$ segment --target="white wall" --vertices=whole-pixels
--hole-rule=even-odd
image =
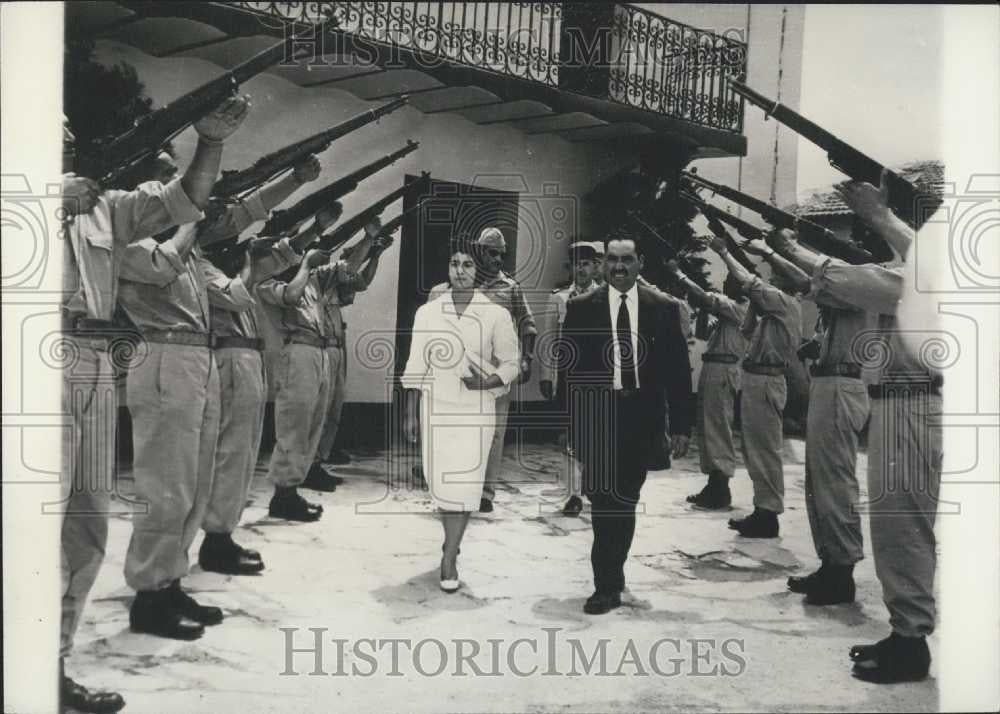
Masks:
[[[608,156],[606,152],[587,144],[574,144],[551,135],[530,136],[502,125],[479,126],[451,113],[428,115],[408,106],[340,140],[320,157],[324,169],[319,180],[294,194],[286,206],[344,173],[403,146],[409,138],[421,142],[420,149],[369,179],[343,200],[346,217],[403,184],[403,175],[429,171],[437,179],[521,192],[517,271],[535,312],[544,311],[551,286],[562,278],[566,244],[573,233],[588,227],[580,199],[595,183],[619,169],[629,157]],[[252,113],[226,146],[223,168],[245,168],[259,156],[385,102],[366,102],[333,87],[306,90],[266,73],[245,84],[244,91],[252,96]],[[153,58],[126,44],[101,42],[97,59],[105,64],[125,60],[134,65],[156,105],[161,105],[219,73],[217,66],[195,58]],[[366,332],[390,335],[395,328],[399,249],[394,247],[384,255],[374,284],[343,312],[352,343]],[[380,402],[385,394],[384,373],[363,367],[361,358],[349,356],[348,401]],[[193,150],[195,133],[189,129],[174,141],[182,167]],[[554,219],[550,209],[556,205],[574,207],[563,221]],[[526,399],[540,398],[535,382],[521,386]],[[401,207],[401,202],[387,210],[384,219],[392,218]],[[548,186],[555,196],[542,195]]]

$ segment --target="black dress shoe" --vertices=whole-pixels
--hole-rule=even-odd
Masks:
[[[323,511],[322,505],[310,503],[300,496],[295,488],[282,488],[278,487],[269,504],[269,515],[272,517],[301,522],[313,522],[319,520]]]
[[[171,639],[190,641],[200,638],[204,633],[204,625],[184,615],[173,605],[172,594],[169,589],[154,591],[141,591],[137,593],[130,609],[129,621],[131,632],[144,633]]]
[[[328,458],[324,459],[324,463],[335,465],[346,465],[351,463],[351,456],[346,452],[341,449],[334,449],[330,454]]]
[[[233,575],[249,575],[258,573],[265,568],[259,553],[241,548],[232,539],[230,534],[207,533],[199,551],[199,563],[203,570]]]
[[[170,594],[173,607],[183,615],[203,625],[210,626],[220,624],[224,618],[223,611],[219,607],[201,605],[191,596],[181,588],[180,580],[175,580],[167,590]]]
[[[577,496],[572,496],[565,504],[562,511],[563,515],[570,517],[577,517],[582,512],[583,506],[581,498]]]
[[[923,680],[928,676],[931,657],[924,637],[903,637],[893,632],[888,638],[872,645],[857,645],[851,648],[850,657],[855,662],[852,672],[855,677],[864,681],[882,684]]]
[[[60,710],[70,708],[77,711],[98,714],[109,714],[120,711],[125,705],[125,701],[119,693],[104,691],[91,691],[62,674],[60,686]]]
[[[621,606],[621,600],[620,593],[616,592],[605,592],[595,591],[585,603],[583,607],[584,613],[594,615],[605,614],[611,610]]]
[[[808,605],[822,606],[851,603],[855,601],[856,588],[853,576],[853,565],[835,565],[831,564],[821,569],[821,573],[808,587],[805,600]]]
[[[337,484],[336,480],[328,474],[319,462],[314,462],[311,466],[304,481],[301,485],[302,488],[324,492],[332,492],[336,490]]]
[[[479,513],[488,513],[493,512],[494,508],[491,500],[485,498],[481,498],[479,509]]]
[[[749,538],[776,538],[779,533],[778,514],[764,509],[756,508],[751,514],[742,520],[729,520],[729,527],[735,529],[741,536]]]

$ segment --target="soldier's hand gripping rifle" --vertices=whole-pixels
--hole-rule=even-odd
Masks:
[[[735,216],[704,201],[698,196],[682,190],[678,194],[681,198],[697,208],[707,220],[710,230],[725,241],[727,248],[732,255],[742,266],[755,275],[757,274],[756,265],[748,256],[736,240],[721,224],[725,223],[733,227],[745,238],[749,240],[764,240],[767,235],[764,231]]]
[[[875,258],[868,251],[853,243],[843,240],[827,228],[808,220],[800,218],[736,189],[707,180],[692,172],[682,172],[682,177],[690,184],[704,188],[758,214],[774,227],[794,230],[804,244],[818,251],[844,260],[853,264],[858,264],[875,262]],[[693,189],[688,193],[695,193]]]
[[[263,51],[234,67],[220,76],[185,94],[166,105],[138,119],[133,128],[100,147],[94,154],[84,158],[82,172],[106,186],[111,184],[147,157],[154,156],[178,134],[209,113],[229,97],[235,94],[240,85],[289,56],[288,49],[296,47],[296,37],[291,37]]]
[[[290,233],[321,210],[356,189],[359,183],[419,148],[419,142],[409,141],[406,146],[371,163],[334,182],[306,197],[287,210],[275,210],[260,232],[261,236],[281,237]]]
[[[408,216],[420,210],[423,200],[381,226],[377,233],[374,237],[367,236],[354,244],[345,247],[341,253],[341,259],[347,261],[349,271],[358,271],[365,262],[373,257],[373,251],[377,249],[374,247],[384,241],[391,242],[391,237],[401,226]],[[382,249],[378,250],[380,254]]]
[[[826,152],[830,164],[854,180],[866,182],[876,187],[880,185],[882,172],[886,168],[880,163],[791,109],[762,95],[739,81],[729,80],[730,85],[735,93],[763,110],[766,117],[771,116]],[[889,206],[899,217],[917,230],[941,203],[939,198],[921,192],[911,183],[892,171],[887,171],[888,197]]]
[[[353,237],[368,224],[383,213],[388,206],[407,195],[419,191],[426,191],[431,174],[424,172],[421,177],[388,194],[349,219],[338,224],[331,230],[323,235],[315,242],[314,246],[328,252],[334,251]],[[384,227],[379,233],[384,233]]]
[[[220,198],[241,197],[266,182],[290,170],[298,163],[309,156],[323,152],[336,140],[404,106],[409,100],[404,96],[378,108],[368,110],[330,128],[282,148],[260,158],[249,168],[238,171],[223,171],[221,177],[214,186],[212,196]]]

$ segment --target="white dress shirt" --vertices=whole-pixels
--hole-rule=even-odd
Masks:
[[[621,359],[619,346],[617,338],[617,322],[623,294],[624,295],[630,323],[633,360],[636,374],[635,378],[636,388],[640,388],[638,373],[638,292],[636,283],[624,294],[609,284],[609,308],[612,334],[614,338],[613,357],[613,389],[618,390],[623,389],[621,374]]]

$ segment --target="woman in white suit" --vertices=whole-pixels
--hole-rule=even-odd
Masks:
[[[519,375],[519,347],[510,313],[475,288],[476,266],[473,244],[461,238],[452,242],[449,261],[449,290],[441,298],[428,302],[417,310],[409,356],[401,381],[405,391],[405,436],[412,444],[421,439],[423,465],[432,498],[442,517],[444,537],[440,587],[448,593],[459,589],[457,562],[460,544],[471,512],[478,510],[495,423],[494,399],[506,392],[510,383]]]

